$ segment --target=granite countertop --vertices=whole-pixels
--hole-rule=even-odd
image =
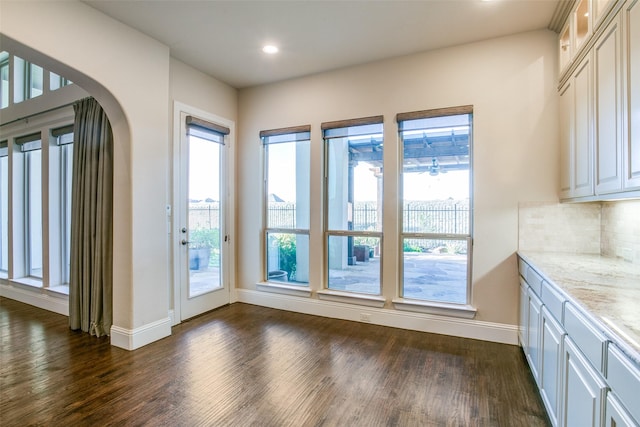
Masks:
[[[603,332],[640,366],[640,265],[630,263],[619,259],[588,254],[575,254],[523,251],[518,254],[543,275],[546,280],[554,284],[565,293],[567,297],[583,309],[588,316],[597,321],[604,327]]]

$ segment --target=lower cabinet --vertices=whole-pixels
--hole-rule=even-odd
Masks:
[[[628,414],[616,397],[611,392],[607,393],[605,427],[637,427],[637,425]]]
[[[561,419],[558,425],[569,427],[577,426],[584,427],[597,427],[603,424],[603,408],[606,397],[607,386],[602,378],[589,363],[569,337],[564,337],[563,363],[562,392],[563,403],[561,413]]]
[[[620,344],[604,334],[605,329],[556,286],[532,266],[519,259],[520,278],[519,339],[528,364],[539,390],[551,423],[555,427],[621,427],[640,427],[640,366],[637,358],[626,354]]]
[[[563,340],[565,333],[563,329],[553,317],[544,305],[542,308],[541,327],[540,378],[540,392],[551,422],[554,427],[558,425],[560,409],[561,373],[563,349]]]
[[[528,290],[529,303],[528,312],[528,344],[526,354],[533,376],[538,386],[540,386],[540,366],[539,361],[540,357],[540,335],[541,315],[542,303],[530,287]]]

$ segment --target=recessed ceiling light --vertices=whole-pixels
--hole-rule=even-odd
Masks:
[[[279,50],[277,46],[271,45],[265,45],[262,49],[263,52],[269,54],[274,54],[278,52]]]

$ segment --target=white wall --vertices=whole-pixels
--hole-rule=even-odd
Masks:
[[[0,23],[3,47],[46,68],[69,78],[97,99],[108,114],[114,131],[114,278],[112,343],[127,348],[134,348],[170,334],[168,282],[164,267],[168,264],[165,211],[167,202],[169,105],[169,51],[167,47],[79,2],[46,2],[0,2]]]
[[[557,147],[558,143],[557,96],[556,33],[543,30],[398,58],[239,91],[238,207],[237,287],[253,291],[261,279],[263,262],[260,251],[262,195],[262,158],[258,134],[260,130],[307,124],[312,125],[312,186],[310,243],[311,259],[310,284],[313,290],[321,290],[323,277],[321,167],[322,142],[320,128],[321,122],[384,114],[385,136],[384,219],[389,227],[384,230],[383,294],[387,299],[386,309],[393,308],[388,301],[396,295],[398,263],[397,243],[397,140],[395,113],[471,104],[474,108],[474,223],[473,290],[472,305],[477,307],[477,320],[512,325],[517,324],[518,286],[515,254],[518,243],[518,202],[532,200],[556,200],[558,175]]]
[[[170,57],[168,47],[126,26],[80,2],[0,2],[0,11],[3,48],[67,77],[99,101],[109,116],[115,135],[114,164],[114,328],[111,343],[127,348],[135,348],[170,334],[169,310],[174,307],[170,240],[167,234],[166,204],[171,204],[172,161],[172,108],[175,100],[236,122],[237,118],[237,90]]]
[[[223,118],[237,124],[237,90],[201,72],[174,58],[170,59],[170,96],[171,100],[170,111],[173,117],[173,104],[178,103]],[[233,131],[226,143],[230,145],[228,152],[230,165],[228,171],[227,185],[231,191],[226,200],[228,204],[227,231],[231,237],[229,248],[230,253],[227,261],[233,264],[235,253],[235,221],[233,217],[235,208],[233,185],[235,181],[235,141],[231,140],[236,136]],[[168,244],[168,249],[171,260],[168,274],[172,289],[170,306],[175,309],[174,324],[179,322],[179,285],[176,273],[172,267],[177,256],[174,252],[177,248],[176,239],[169,239]],[[179,167],[176,156],[169,156],[168,162],[169,172],[174,180],[178,177],[172,175]],[[173,186],[177,189],[179,181],[173,181],[173,183],[169,182],[168,193],[174,197],[178,196]],[[174,221],[177,216],[177,200],[171,199]],[[235,272],[232,267],[229,272],[229,277],[232,289],[235,282]],[[174,152],[179,148],[175,145],[178,141],[170,141],[170,151]],[[180,125],[172,122],[170,128],[171,135],[175,135],[175,127]],[[179,228],[179,224],[174,222],[174,232]]]

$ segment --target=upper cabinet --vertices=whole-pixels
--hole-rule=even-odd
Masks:
[[[640,76],[640,0],[577,0],[559,37],[560,79],[560,199],[565,200],[604,200],[613,198],[640,197]]]
[[[575,47],[576,52],[580,50],[591,34],[591,22],[589,0],[578,0],[572,12],[572,19],[574,27]]]
[[[625,93],[626,97],[625,108],[626,112],[624,129],[623,170],[624,175],[623,186],[625,190],[640,190],[640,0],[628,0],[621,11],[624,30],[623,43],[623,56],[625,76]]]

